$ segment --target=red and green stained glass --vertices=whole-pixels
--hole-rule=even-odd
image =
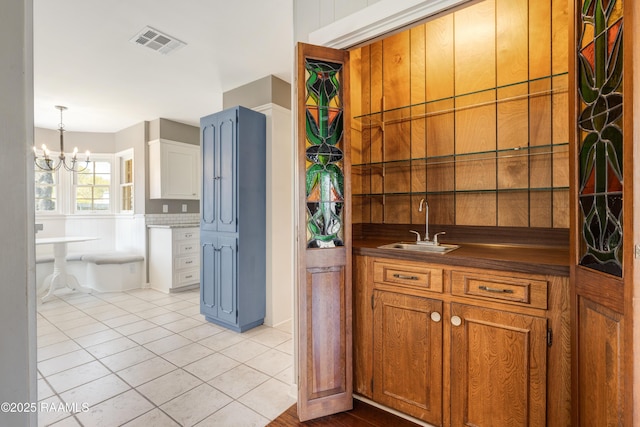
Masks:
[[[341,96],[341,81],[342,65],[325,61],[306,59],[305,64],[306,91],[305,95],[306,129],[306,170],[307,248],[322,248],[343,246],[344,175],[343,170],[343,108]]]
[[[581,254],[580,265],[621,277],[622,273],[623,209],[622,191],[623,187],[623,65],[623,29],[622,0],[582,0],[580,41],[577,54],[579,66],[578,75],[578,88],[580,100],[580,114],[578,121],[580,139],[579,156],[579,197],[581,228]]]

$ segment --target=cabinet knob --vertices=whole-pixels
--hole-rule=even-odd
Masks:
[[[459,326],[462,324],[462,320],[459,316],[455,316],[455,315],[451,317],[451,324],[454,326]]]
[[[432,312],[430,316],[432,320],[433,321],[437,323],[441,321],[441,317],[440,313],[436,312]]]

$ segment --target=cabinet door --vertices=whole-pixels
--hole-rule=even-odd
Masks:
[[[162,198],[167,199],[198,199],[199,187],[198,173],[199,163],[199,150],[197,146],[185,144],[176,145],[176,144],[163,143],[161,146],[162,154]]]
[[[234,325],[237,320],[237,241],[236,237],[229,237],[210,235],[204,232],[201,241],[201,313],[209,317],[219,319]]]
[[[480,427],[501,426],[519,426],[542,427],[546,425],[546,358],[547,350],[546,337],[547,319],[457,304],[451,304],[451,424],[456,426],[471,425]]]
[[[227,232],[236,232],[237,187],[236,183],[237,177],[237,109],[219,112],[219,121],[217,125],[218,138],[216,140],[217,145],[215,149],[216,157],[214,163],[215,173],[214,194],[216,195],[214,204],[217,221],[217,230]]]
[[[202,185],[202,228],[213,231],[237,232],[237,208],[237,109],[231,109],[201,119],[202,159],[203,180]]]
[[[199,162],[200,148],[196,145],[161,139],[149,141],[149,198],[154,199],[172,199],[195,200],[199,199],[200,184],[199,177]]]
[[[216,291],[216,277],[217,269],[216,265],[217,261],[216,238],[209,236],[203,232],[201,237],[200,284],[200,312],[208,317],[217,317],[218,313],[218,303]]]
[[[442,328],[441,317],[443,305],[441,301],[389,292],[374,291],[374,373],[373,396],[375,401],[416,417],[435,425],[442,425]]]
[[[218,237],[218,244],[216,249],[218,261],[217,265],[218,269],[216,288],[219,304],[217,318],[235,325],[237,320],[237,239],[233,237]]]

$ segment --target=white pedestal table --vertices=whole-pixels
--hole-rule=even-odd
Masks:
[[[35,245],[53,244],[54,248],[54,261],[53,272],[45,278],[44,285],[49,287],[48,293],[41,299],[43,303],[53,298],[55,290],[65,287],[74,290],[90,293],[91,289],[80,286],[77,279],[74,275],[67,273],[67,247],[68,243],[81,242],[93,240],[97,240],[97,237],[69,236],[61,236],[63,237],[35,238]]]

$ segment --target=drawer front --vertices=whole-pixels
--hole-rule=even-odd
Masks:
[[[200,248],[198,240],[188,240],[186,241],[180,241],[175,243],[176,247],[176,254],[181,255],[194,254],[199,253],[199,248]]]
[[[199,267],[199,256],[190,256],[186,257],[179,257],[174,259],[174,267],[176,270],[191,269],[196,268],[194,267]]]
[[[194,269],[192,270],[188,270],[177,272],[176,275],[175,286],[183,286],[192,284],[199,283],[200,278],[199,273],[199,269]]]
[[[415,265],[406,265],[375,261],[374,264],[374,281],[378,283],[393,285],[403,285],[410,286],[441,293],[443,289],[443,270],[440,268],[432,268]]]
[[[185,228],[183,229],[174,229],[173,236],[174,240],[188,240],[192,239],[195,240],[199,240],[199,228]]]
[[[536,308],[547,309],[547,289],[548,285],[547,281],[531,279],[510,277],[458,271],[452,271],[452,295],[494,300],[507,303],[527,306]]]

